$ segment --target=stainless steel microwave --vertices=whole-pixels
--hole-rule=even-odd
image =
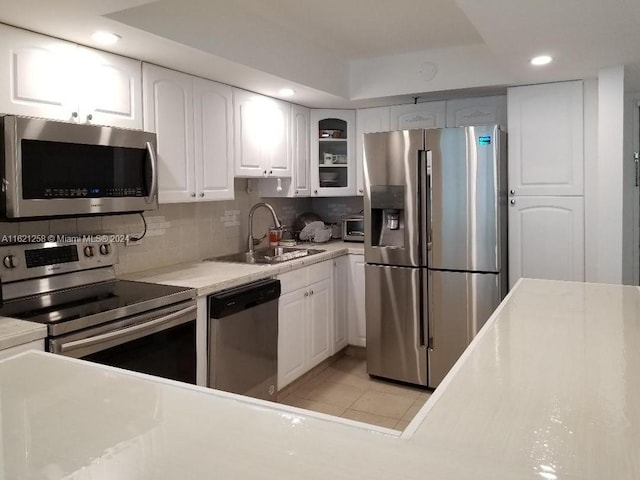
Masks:
[[[101,215],[158,209],[157,192],[157,183],[156,137],[154,133],[103,126],[67,123],[42,119],[7,115],[0,118],[1,133],[0,140],[2,184],[0,202],[1,214],[6,220],[64,216]]]

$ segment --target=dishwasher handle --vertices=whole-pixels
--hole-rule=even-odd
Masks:
[[[280,281],[276,279],[265,279],[218,292],[209,296],[209,317],[217,319],[229,316],[279,298],[281,291]]]

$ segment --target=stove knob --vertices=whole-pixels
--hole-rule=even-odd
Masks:
[[[9,269],[12,269],[17,267],[19,263],[17,258],[13,255],[8,255],[4,257],[3,262],[4,266]]]
[[[102,244],[101,246],[100,244],[99,250],[102,255],[107,255],[111,253],[111,248],[109,244]]]
[[[85,257],[93,257],[94,255],[94,247],[92,246],[86,246],[84,249],[84,253]]]

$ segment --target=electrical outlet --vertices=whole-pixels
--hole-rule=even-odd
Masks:
[[[142,243],[142,242],[141,238],[140,240],[133,239],[136,238],[132,235],[126,235],[125,240],[125,246],[133,246],[138,245]]]

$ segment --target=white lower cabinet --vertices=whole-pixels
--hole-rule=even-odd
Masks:
[[[336,353],[348,345],[348,325],[349,305],[350,301],[348,289],[349,283],[349,256],[342,256],[333,260],[334,274],[334,312],[335,318],[334,323],[332,355]]]
[[[510,200],[509,209],[509,282],[511,288],[520,277],[562,280],[584,281],[584,197],[554,197],[536,196],[534,197],[517,197]]]
[[[282,388],[306,372],[308,362],[306,358],[305,346],[307,335],[306,315],[307,305],[307,292],[306,287],[281,296],[279,300],[278,335],[278,389]]]
[[[333,261],[329,260],[280,275],[282,294],[279,300],[278,341],[278,389],[281,389],[324,360],[332,354],[334,313],[333,296]]]
[[[10,357],[19,353],[25,352],[31,350],[44,351],[44,339],[40,339],[42,340],[37,340],[27,343],[10,347],[6,349],[0,350],[0,360]]]
[[[365,266],[364,255],[349,255],[349,266],[347,296],[349,300],[347,312],[348,324],[348,344],[362,347],[366,347],[366,328],[365,305]]]

